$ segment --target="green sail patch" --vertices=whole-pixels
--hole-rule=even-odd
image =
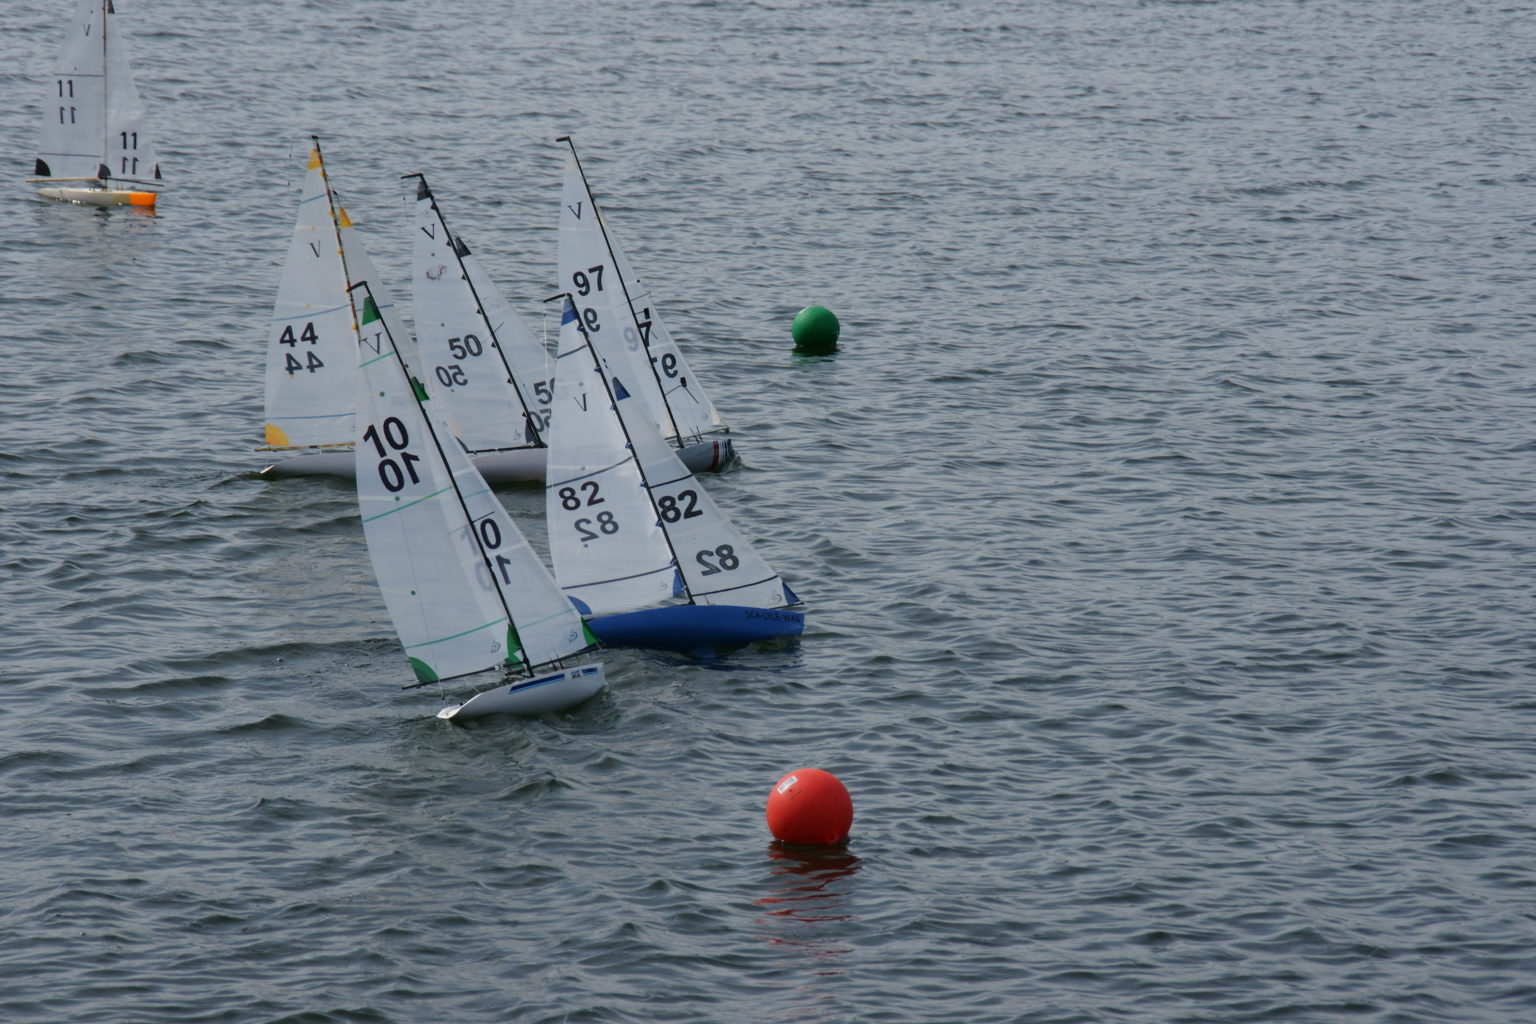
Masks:
[[[363,307],[362,322],[365,325],[377,321],[381,318],[379,311],[374,299],[371,294],[366,296]]]
[[[418,681],[423,683],[439,682],[439,676],[428,664],[414,657],[410,657],[409,661]]]

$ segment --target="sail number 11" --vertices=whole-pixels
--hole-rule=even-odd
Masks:
[[[400,419],[391,416],[386,418],[381,425],[383,431],[371,424],[363,434],[364,441],[373,443],[380,458],[378,473],[385,488],[392,493],[400,491],[405,486],[407,474],[411,484],[421,483],[415,465],[421,458],[405,450],[409,442],[407,429]],[[396,462],[395,453],[400,458]]]

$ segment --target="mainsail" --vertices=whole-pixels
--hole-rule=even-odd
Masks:
[[[450,398],[463,443],[473,452],[543,444],[542,435],[548,426],[552,371],[547,352],[529,327],[517,315],[475,259],[463,237],[452,235],[423,174],[406,175],[415,185],[415,221],[412,276],[417,350],[422,354],[422,371],[431,375],[434,391]]]
[[[79,0],[68,27],[43,110],[43,121],[35,173],[38,179],[62,180],[109,179],[157,183],[161,178],[158,158],[145,127],[145,113],[130,73],[126,38],[113,20],[115,13],[110,0]]]
[[[674,444],[684,444],[710,432],[724,430],[724,423],[661,321],[648,290],[640,283],[593,199],[570,139],[562,138],[570,147],[563,174],[558,246],[559,288],[570,293],[583,325],[607,371],[623,379],[641,401],[660,433]]]
[[[419,681],[442,680],[506,664],[529,670],[586,649],[593,643],[578,615],[437,413],[419,382],[413,379],[395,341],[406,336],[391,311],[376,304],[366,281],[352,290],[359,323],[356,460],[358,501],[373,567],[393,622]]]
[[[350,447],[354,439],[354,381],[358,335],[348,289],[350,282],[369,281],[372,296],[381,309],[394,309],[352,221],[335,197],[317,140],[311,150],[295,227],[277,292],[268,337],[265,383],[265,443],[270,449]],[[400,347],[410,360],[411,347],[408,338],[401,338]]]
[[[678,592],[673,556],[644,489],[644,479],[618,420],[603,375],[577,324],[577,313],[568,297],[564,303],[558,345],[546,488],[546,511],[552,565],[560,587],[590,613],[599,614],[648,606],[668,600]]]
[[[562,315],[546,503],[552,559],[561,588],[597,615],[659,605],[675,597],[692,604],[772,609],[799,603],[796,597],[730,521],[659,434],[621,376],[605,373],[574,305],[567,296]]]

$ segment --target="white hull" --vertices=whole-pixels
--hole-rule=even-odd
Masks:
[[[455,720],[495,713],[532,716],[565,709],[585,701],[606,687],[605,667],[599,663],[590,663],[482,692],[465,702],[442,709],[436,717],[446,720]]]
[[[488,483],[542,483],[545,477],[547,448],[516,449],[473,456],[472,460]],[[355,479],[355,455],[349,448],[289,456],[264,468],[260,475],[270,477],[327,476]],[[691,472],[711,472],[724,468],[734,455],[729,439],[716,441],[703,441],[680,450],[678,454]]]
[[[543,482],[547,460],[547,448],[529,448],[486,453],[472,456],[472,461],[488,483]]]
[[[77,187],[39,188],[38,196],[79,205],[154,207],[157,194],[149,191]]]
[[[488,483],[514,483],[543,482],[547,456],[546,449],[517,449],[473,456],[472,460]],[[269,477],[330,476],[355,480],[355,455],[349,448],[340,450],[289,456],[264,468],[260,474]]]
[[[355,479],[355,454],[350,448],[321,452],[287,456],[261,470],[261,475],[269,477],[332,476]]]

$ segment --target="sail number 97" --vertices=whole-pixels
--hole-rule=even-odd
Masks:
[[[395,417],[387,417],[379,427],[370,425],[363,435],[363,440],[373,444],[380,459],[378,466],[379,477],[385,488],[392,493],[403,489],[409,476],[409,482],[413,484],[421,483],[415,465],[421,458],[405,450],[410,442],[408,432],[402,421]]]

